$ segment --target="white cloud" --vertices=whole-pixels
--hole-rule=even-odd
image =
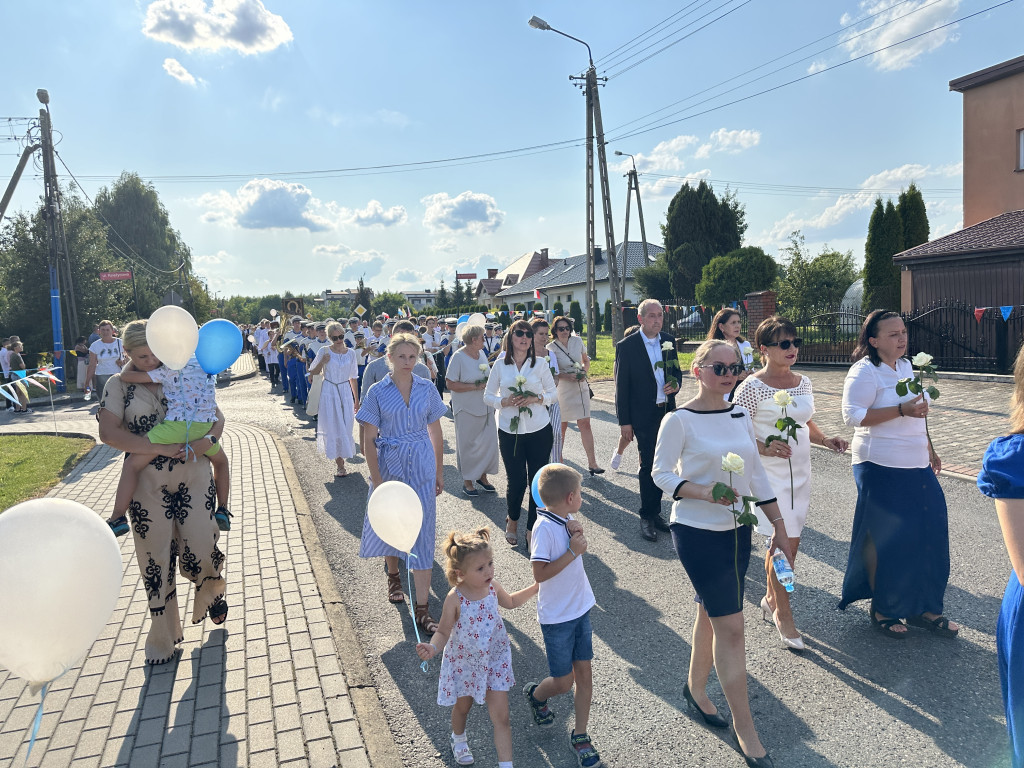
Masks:
[[[710,141],[702,145],[695,153],[694,158],[703,159],[709,157],[712,152],[723,152],[731,154],[736,154],[760,144],[761,135],[759,131],[747,129],[731,130],[720,128],[710,134]]]
[[[205,0],[157,0],[148,5],[142,31],[147,37],[177,46],[188,51],[199,49],[218,51],[224,48],[246,54],[265,53],[291,41],[293,37],[291,30],[281,16],[269,12],[260,0],[211,0],[209,6]]]
[[[650,153],[639,153],[635,155],[635,161],[638,172],[642,173],[646,171],[678,171],[684,168],[685,164],[681,156],[689,147],[699,142],[699,137],[691,135],[680,135],[669,140],[658,143]],[[618,164],[618,170],[624,173],[632,168],[632,162],[627,158]]]
[[[322,202],[315,198],[310,189],[301,184],[269,179],[253,179],[240,188],[235,195],[223,190],[201,196],[198,201],[199,205],[206,207],[208,211],[201,216],[203,221],[230,224],[246,229],[306,229],[312,232],[332,229],[340,214],[336,204]]]
[[[275,113],[284,102],[285,97],[283,93],[272,87],[268,86],[265,90],[261,102],[261,108]]]
[[[408,285],[414,284],[419,285],[424,289],[428,287],[432,288],[432,278],[424,273],[414,269],[408,268],[396,270],[391,277],[392,281],[396,283]]]
[[[827,68],[827,62],[820,60],[816,60],[809,65],[806,70],[807,74],[815,74]]]
[[[197,83],[196,78],[179,62],[173,58],[166,58],[163,63],[163,68],[166,73],[180,82],[194,87]]]
[[[490,195],[466,191],[453,198],[443,192],[425,196],[421,201],[426,207],[423,222],[424,226],[437,231],[466,232],[470,234],[483,234],[495,231],[503,221],[505,213],[497,208],[495,199]]]
[[[314,247],[312,252],[316,255],[323,256],[338,260],[338,266],[334,278],[335,282],[348,282],[357,280],[361,277],[368,280],[376,276],[380,273],[388,259],[387,255],[374,249],[366,251],[359,251],[341,243],[334,245],[318,245]]]
[[[437,241],[431,245],[431,250],[436,253],[454,253],[458,248],[456,241],[451,238],[444,238]]]
[[[232,258],[226,251],[221,250],[214,254],[206,254],[198,256],[194,260],[196,264],[203,264],[216,265],[221,264]]]
[[[710,177],[710,169],[705,168],[698,171],[671,178],[659,178],[652,182],[641,182],[641,189],[642,199],[668,199],[674,196],[683,184],[688,182],[692,187],[702,180]]]
[[[851,29],[845,37],[844,48],[852,58],[865,54],[927,31],[950,21],[961,4],[960,0],[912,0],[908,3],[893,4],[888,0],[863,0],[859,3],[857,16],[881,13],[871,21],[870,31],[862,35],[863,28]],[[880,52],[869,59],[873,67],[884,71],[893,71],[907,68],[919,57],[958,39],[955,25],[923,36]],[[839,24],[848,25],[855,19],[854,15],[844,13]]]
[[[370,200],[365,208],[352,210],[342,209],[341,216],[344,223],[365,227],[377,226],[388,227],[406,222],[408,217],[405,207],[399,205],[393,206],[385,210],[382,204],[376,200]]]

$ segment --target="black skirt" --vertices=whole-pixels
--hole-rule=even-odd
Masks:
[[[742,611],[744,582],[751,551],[751,528],[745,525],[733,530],[712,531],[675,523],[671,527],[672,538],[678,556],[709,617],[715,617],[731,615]]]

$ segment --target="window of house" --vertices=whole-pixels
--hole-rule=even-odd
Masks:
[[[568,293],[570,294],[567,294],[566,299],[567,302],[571,302],[572,300],[572,293]]]
[[[1018,161],[1017,170],[1024,170],[1024,129],[1019,129],[1017,132],[1017,141]]]

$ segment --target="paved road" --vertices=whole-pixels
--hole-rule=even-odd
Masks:
[[[947,613],[965,625],[958,641],[941,640],[917,631],[900,644],[872,632],[863,604],[842,613],[835,609],[847,553],[855,493],[848,458],[814,452],[813,509],[797,568],[796,614],[809,648],[802,656],[783,651],[773,627],[762,622],[756,603],[761,593],[755,564],[748,575],[746,621],[750,688],[754,714],[764,741],[780,766],[1008,766],[993,636],[1001,595],[1010,570],[990,503],[969,482],[943,479],[950,510],[952,576],[947,595]],[[718,736],[693,722],[682,698],[694,610],[693,593],[667,537],[652,545],[641,539],[634,510],[637,502],[636,452],[630,448],[620,473],[586,480],[583,516],[591,544],[585,562],[598,602],[593,613],[596,691],[590,731],[607,765],[742,765],[742,759]],[[381,563],[356,557],[367,489],[365,464],[358,459],[351,465],[359,475],[335,481],[332,463],[316,455],[314,426],[269,394],[265,379],[257,378],[220,391],[219,400],[230,419],[257,425],[283,436],[362,647],[398,749],[409,768],[451,766],[447,740],[450,712],[435,705],[438,661],[423,675],[413,652],[414,633],[408,611],[386,603]],[[569,697],[552,700],[557,727],[536,729],[518,691],[511,696],[516,762],[521,767],[576,765],[567,743]],[[438,502],[438,532],[490,524],[497,535],[504,516],[504,477],[498,476],[499,496],[470,499],[446,492]],[[504,614],[512,639],[516,677],[519,685],[546,674],[542,639],[532,604]],[[497,579],[509,590],[524,586],[532,579],[524,549],[510,550],[499,537],[496,552]],[[469,734],[479,765],[493,765],[496,761],[486,712],[476,707],[470,717]],[[605,462],[618,433],[611,412],[601,403],[594,416],[600,458]],[[576,433],[567,437],[566,461],[579,469],[583,456]],[[436,611],[448,588],[438,567],[434,570],[432,603]],[[452,448],[446,450],[446,485],[459,493]],[[446,438],[453,447],[452,421],[443,419]],[[712,698],[724,710],[722,692],[712,689]]]

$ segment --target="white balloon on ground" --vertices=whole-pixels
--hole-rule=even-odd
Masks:
[[[123,568],[119,545],[108,525],[97,513],[82,504],[65,499],[45,498],[19,503],[0,514],[0,665],[36,688],[68,671],[82,660],[110,618],[120,594]]]
[[[368,516],[372,529],[380,539],[401,552],[410,552],[417,539],[422,523],[422,505],[414,490],[408,485],[399,481],[386,481],[373,491],[368,502]]]
[[[486,322],[486,318],[484,314],[480,313],[473,313],[469,318],[467,322],[468,326],[484,326]]]
[[[199,337],[199,329],[190,313],[178,306],[168,305],[158,308],[148,319],[146,327],[147,344],[154,355],[167,367],[173,370],[182,370],[196,350]]]

